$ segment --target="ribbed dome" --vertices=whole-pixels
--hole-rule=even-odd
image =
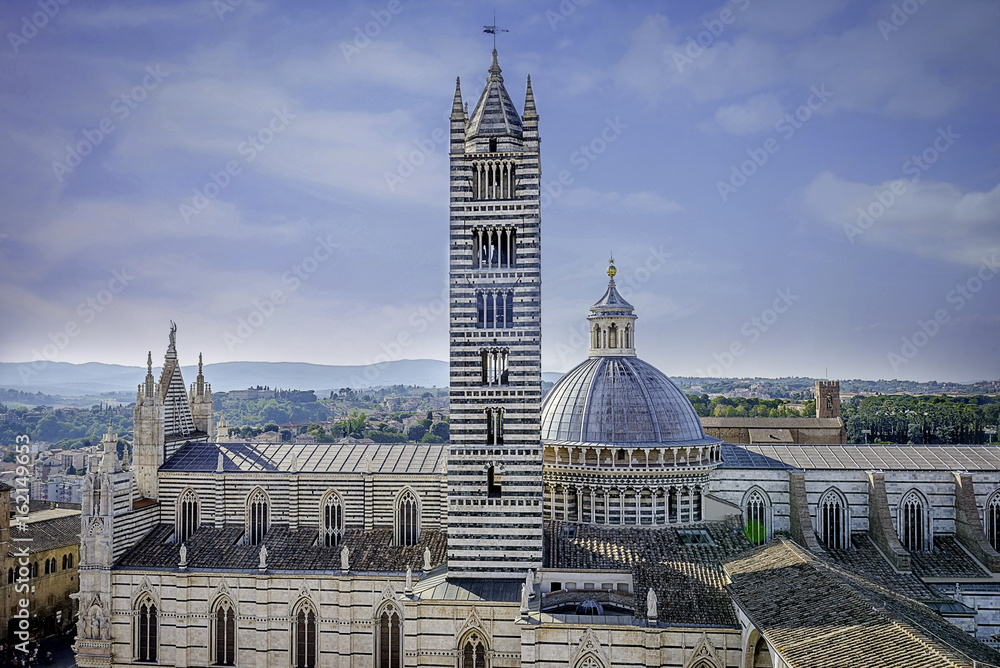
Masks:
[[[541,437],[543,441],[564,441],[598,443],[658,443],[687,442],[716,443],[717,439],[707,438],[692,404],[669,378],[651,365],[635,357],[604,356],[589,358],[562,377],[548,393],[542,406]]]

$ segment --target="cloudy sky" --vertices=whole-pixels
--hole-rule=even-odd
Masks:
[[[506,86],[519,107],[529,73],[541,119],[543,178],[543,367],[564,371],[587,355],[577,334],[589,307],[603,293],[607,258],[613,251],[622,290],[638,309],[638,353],[671,375],[810,376],[968,380],[1000,378],[1000,39],[1000,3],[983,1],[732,0],[728,2],[312,2],[232,0],[178,2],[11,0],[0,4],[4,43],[0,48],[0,359],[144,364],[147,349],[162,355],[170,319],[178,323],[178,346],[186,364],[203,350],[207,362],[246,360],[358,364],[389,358],[448,358],[442,297],[447,275],[447,160],[442,140],[457,75],[472,108],[490,62],[492,11],[509,31],[497,40]]]

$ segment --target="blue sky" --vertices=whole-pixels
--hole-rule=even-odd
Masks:
[[[177,321],[179,354],[190,363],[201,350],[207,362],[247,360],[358,364],[398,358],[446,358],[447,164],[443,138],[457,75],[471,108],[485,78],[493,45],[481,27],[493,19],[511,30],[497,40],[506,86],[520,108],[529,73],[541,121],[543,176],[543,367],[565,371],[587,355],[578,328],[605,286],[607,257],[614,252],[621,289],[638,310],[638,354],[671,375],[808,376],[969,380],[1000,378],[1000,95],[1000,5],[992,0],[643,2],[350,3],[207,0],[173,3],[17,1],[0,5],[2,84],[0,171],[0,359],[142,364],[149,348],[162,355],[170,319]]]

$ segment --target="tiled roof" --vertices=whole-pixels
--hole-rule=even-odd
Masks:
[[[689,528],[706,529],[715,545],[684,545],[675,528],[645,529],[641,528],[578,526],[574,538],[563,538],[562,522],[551,522],[545,527],[545,567],[577,570],[600,569],[619,569],[633,571],[637,615],[645,616],[645,596],[649,588],[653,588],[658,598],[658,614],[661,622],[676,624],[706,624],[718,626],[736,625],[737,621],[729,596],[724,590],[725,578],[721,564],[725,559],[748,549],[750,545],[739,530],[720,522],[702,523]]]
[[[346,545],[350,551],[349,564],[352,571],[404,571],[409,564],[414,571],[422,570],[424,548],[430,548],[432,566],[444,562],[446,557],[445,533],[439,530],[423,529],[416,546],[392,547],[392,528],[376,528],[372,530],[346,529],[342,545],[335,547],[316,546],[317,530],[313,527],[291,530],[286,524],[273,524],[263,540],[268,552],[267,563],[270,570],[320,570],[339,571],[341,566],[340,555],[342,546]],[[213,568],[254,570],[258,568],[260,547],[238,544],[244,532],[243,525],[227,525],[222,528],[202,526],[186,542],[188,570]],[[118,567],[176,568],[179,562],[180,543],[166,542],[175,530],[172,525],[162,524],[155,527],[118,561]]]
[[[363,473],[369,470],[369,459],[372,472],[386,474],[430,474],[438,472],[446,454],[447,444],[311,443],[229,443],[189,442],[182,446],[160,469],[166,471],[212,472],[216,470],[220,451],[223,455],[225,472],[288,472],[293,470],[293,460],[299,472],[350,473]]]
[[[73,514],[36,522],[28,523],[24,532],[12,523],[10,535],[12,539],[8,546],[13,549],[19,549],[26,544],[31,554],[59,548],[79,545],[79,535],[81,531],[81,520],[79,512]],[[30,537],[32,541],[22,543],[18,539]]]
[[[742,445],[724,444],[722,448],[723,468],[784,468],[836,470],[877,470],[1000,471],[1000,448],[983,446],[938,445]]]
[[[845,570],[861,574],[874,582],[894,591],[916,599],[929,599],[937,596],[913,573],[900,572],[894,569],[874,545],[867,533],[855,533],[852,537],[852,549],[842,550],[827,549],[829,560]]]
[[[953,535],[934,535],[934,552],[922,551],[911,551],[911,562],[914,573],[919,577],[988,578],[992,576],[975,562],[962,548]]]
[[[779,540],[726,563],[726,570],[732,580],[728,588],[739,605],[761,631],[770,646],[794,668],[838,666],[864,666],[868,668],[939,668],[976,665],[984,667],[1000,665],[1000,654],[944,619],[927,606],[858,575],[840,569],[786,540]]]
[[[0,481],[0,492],[11,491],[14,489],[13,487],[4,482]]]

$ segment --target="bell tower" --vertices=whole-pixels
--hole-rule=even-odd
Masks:
[[[471,116],[467,113],[457,81],[450,122],[450,388],[451,432],[448,465],[448,566],[450,577],[479,578],[523,578],[527,570],[540,568],[542,557],[542,455],[540,437],[541,372],[540,365],[540,164],[538,120],[529,76],[523,113],[520,117],[506,90],[495,48],[485,87]]]

